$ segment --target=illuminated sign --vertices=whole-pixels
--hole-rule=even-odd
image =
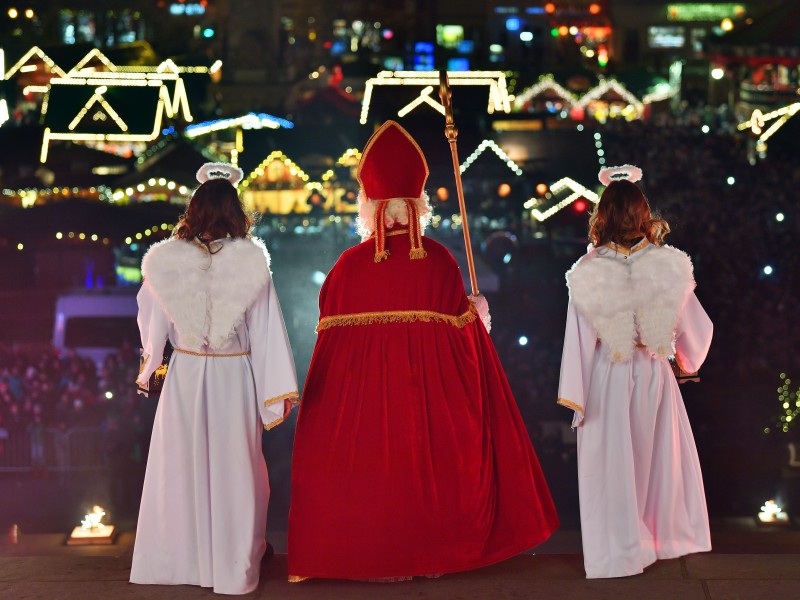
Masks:
[[[464,38],[464,28],[460,25],[436,25],[436,42],[440,47],[455,49]]]
[[[725,18],[738,19],[744,17],[746,13],[746,9],[743,4],[727,3],[680,3],[680,4],[667,4],[667,19],[671,21],[720,21]]]
[[[680,26],[652,26],[648,28],[648,44],[650,48],[682,48],[685,44],[685,35],[684,28]]]

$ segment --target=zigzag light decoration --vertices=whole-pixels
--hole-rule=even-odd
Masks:
[[[8,79],[23,67],[32,57],[37,57],[45,63],[49,67],[51,71],[61,77],[67,77],[67,73],[62,70],[58,65],[37,46],[34,46],[16,63],[6,72],[4,78]]]
[[[525,90],[518,96],[514,100],[514,104],[517,109],[522,108],[527,102],[545,91],[550,90],[554,92],[561,98],[571,107],[575,105],[577,101],[572,93],[555,81],[552,77],[542,77],[538,83]]]
[[[463,72],[448,72],[448,78],[451,86],[467,85],[472,86],[487,86],[489,93],[487,111],[490,115],[496,112],[512,112],[504,73],[500,71],[465,71]],[[411,71],[383,71],[366,81],[360,121],[362,125],[367,123],[374,87],[407,85],[424,87],[431,86],[434,90],[439,88],[438,72]],[[418,103],[411,110],[427,100],[420,99]]]
[[[492,150],[517,176],[523,175],[523,171],[493,140],[485,139],[479,145],[465,160],[459,167],[460,172],[462,175],[487,148]]]
[[[543,212],[535,208],[531,212],[532,216],[542,222],[569,205],[576,200],[582,197],[596,204],[599,200],[599,196],[594,192],[568,177],[564,177],[553,184],[550,188],[552,193],[557,193],[565,189],[570,189],[572,193],[552,207]],[[535,199],[531,198],[526,204],[528,208]]]
[[[754,110],[750,119],[736,125],[739,131],[750,129],[754,134],[759,136],[758,140],[758,144],[764,144],[773,135],[791,118],[800,110],[800,102],[796,102],[779,109],[764,114],[758,109]],[[763,130],[764,126],[774,119],[778,119],[765,131]]]

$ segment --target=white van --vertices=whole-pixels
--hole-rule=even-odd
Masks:
[[[101,365],[107,355],[118,351],[125,341],[138,348],[140,341],[136,318],[138,310],[136,299],[137,287],[77,291],[59,296],[56,303],[53,342],[54,348],[65,349],[74,349],[78,354],[91,358],[96,364]]]

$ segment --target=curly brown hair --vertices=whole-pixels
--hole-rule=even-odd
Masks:
[[[210,179],[196,188],[185,213],[181,217],[175,230],[174,236],[180,239],[191,240],[197,238],[208,247],[210,241],[226,237],[239,238],[247,237],[254,221],[244,210],[235,187],[225,179]]]
[[[638,186],[626,179],[611,182],[603,192],[590,217],[589,224],[589,240],[597,247],[613,242],[625,247],[630,247],[643,236],[652,244],[660,246],[664,244],[664,237],[671,231],[668,223],[652,212],[646,197]]]

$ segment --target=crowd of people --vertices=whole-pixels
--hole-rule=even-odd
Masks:
[[[102,365],[98,366],[89,358],[83,357],[70,350],[62,351],[53,348],[0,346],[0,466],[15,468],[31,466],[35,475],[45,475],[48,467],[71,459],[68,455],[57,456],[60,443],[46,443],[47,436],[60,440],[71,431],[83,429],[101,437],[108,463],[128,461],[133,465],[141,463],[146,452],[152,408],[144,398],[137,396],[131,383],[136,377],[137,351],[128,343],[115,354],[108,355]]]

